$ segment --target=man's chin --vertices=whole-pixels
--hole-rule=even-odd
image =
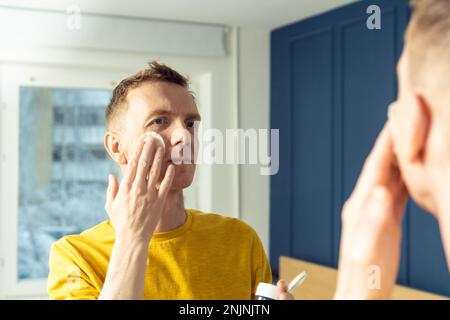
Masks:
[[[174,178],[172,184],[171,190],[176,190],[180,191],[184,189],[189,187],[192,183],[194,178],[195,172],[195,166],[189,165],[180,165],[175,167],[177,168],[176,169]]]

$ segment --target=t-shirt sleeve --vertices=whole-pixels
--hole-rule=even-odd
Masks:
[[[94,287],[87,276],[74,258],[70,248],[62,244],[58,241],[52,245],[49,258],[49,273],[47,283],[47,289],[50,299],[59,300],[90,300],[97,299],[99,294],[98,290]]]
[[[257,285],[261,282],[272,283],[272,274],[270,264],[265,252],[264,248],[258,236],[255,231],[254,235],[253,246],[253,259],[252,263],[253,267],[252,288],[252,295],[254,296],[256,292]]]

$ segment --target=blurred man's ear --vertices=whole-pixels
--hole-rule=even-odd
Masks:
[[[105,134],[104,139],[104,146],[106,150],[110,156],[114,161],[120,165],[128,163],[127,162],[127,160],[118,134],[114,132],[109,131]]]
[[[404,148],[406,153],[405,155],[408,160],[413,163],[422,162],[423,160],[430,128],[432,114],[429,103],[423,95],[419,94],[415,94],[413,106],[410,106],[410,114],[407,118],[407,122],[405,127],[407,139],[405,139],[406,144]]]

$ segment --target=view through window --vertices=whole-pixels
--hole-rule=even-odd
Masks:
[[[48,274],[48,255],[52,243],[64,235],[78,233],[108,218],[104,208],[105,195],[108,173],[118,174],[116,166],[103,148],[104,122],[104,112],[111,96],[111,90],[72,89],[34,87],[20,87],[19,183],[18,257],[18,280],[45,278]]]

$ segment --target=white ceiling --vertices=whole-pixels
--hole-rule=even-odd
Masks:
[[[161,19],[199,22],[272,29],[352,2],[357,0],[0,0],[0,5],[29,8],[44,9],[66,11],[69,5],[78,5],[82,12],[90,13],[118,15]]]

